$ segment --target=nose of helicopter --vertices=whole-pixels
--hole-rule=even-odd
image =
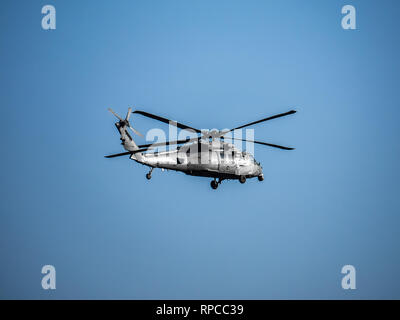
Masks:
[[[261,175],[262,173],[262,167],[260,163],[256,163],[256,171],[257,175]]]

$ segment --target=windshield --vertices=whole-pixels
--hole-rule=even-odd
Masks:
[[[253,162],[256,163],[257,163],[255,160],[254,156],[251,154],[243,151],[242,154],[243,158],[248,159]]]

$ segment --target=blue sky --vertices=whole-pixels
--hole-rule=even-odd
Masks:
[[[400,72],[398,40],[400,5],[395,1],[91,1],[5,1],[0,8],[0,72],[2,123],[0,129],[2,141],[0,223],[0,298],[69,299],[97,298],[128,299],[329,299],[400,298],[399,213],[399,94]],[[249,180],[244,186],[235,181],[224,182],[216,192],[209,187],[209,179],[190,177],[180,173],[155,171],[150,182],[145,179],[146,168],[125,158],[105,159],[104,154],[123,152],[108,106],[122,115],[133,104],[141,109],[177,120],[197,128],[228,128],[295,108],[298,114],[255,126],[255,139],[297,147],[291,152],[255,146],[255,158],[263,164],[265,181]],[[41,267],[47,264],[55,265],[57,275],[57,290],[45,292],[41,287]],[[57,30],[45,31],[41,28],[41,7],[46,4],[55,5],[57,17]],[[341,7],[348,3],[357,9],[357,30],[342,30],[341,25]],[[341,267],[348,263],[357,269],[357,290],[341,289]],[[131,122],[141,133],[160,125],[152,120],[133,115]]]

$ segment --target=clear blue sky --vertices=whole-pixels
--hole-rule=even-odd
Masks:
[[[3,1],[0,10],[1,159],[0,246],[0,298],[68,298],[191,299],[198,298],[255,299],[400,298],[399,214],[400,112],[399,106],[400,78],[399,48],[400,7],[398,1],[203,1]],[[237,181],[224,182],[216,192],[209,187],[210,179],[190,177],[180,173],[155,171],[150,182],[145,179],[146,168],[125,158],[105,159],[104,154],[123,152],[108,106],[123,115],[131,105],[201,128],[222,128],[231,127],[295,108],[298,114],[255,126],[255,139],[296,147],[292,152],[256,146],[255,158],[262,163],[266,180],[261,183],[254,179],[241,186]],[[44,32],[41,27],[41,7],[52,3],[57,9],[57,30]],[[341,28],[341,7],[346,4],[355,5],[357,12],[357,31],[346,31]],[[57,272],[57,290],[44,292],[41,287],[41,267],[46,264],[54,265]],[[355,265],[357,272],[357,291],[341,290],[341,267],[347,264]],[[133,115],[132,124],[142,132],[160,125],[154,121]]]

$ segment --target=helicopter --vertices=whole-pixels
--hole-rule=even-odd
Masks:
[[[129,106],[125,119],[121,117],[110,108],[107,109],[118,119],[115,125],[120,135],[121,143],[126,152],[116,154],[106,155],[105,158],[112,158],[126,156],[140,164],[150,167],[150,171],[145,176],[150,181],[154,169],[171,170],[182,172],[188,175],[212,178],[210,185],[215,190],[225,180],[237,180],[243,185],[248,178],[257,177],[259,181],[263,181],[264,177],[261,163],[257,162],[251,153],[239,150],[234,144],[225,141],[229,135],[236,130],[251,126],[256,124],[296,113],[296,111],[292,110],[239,126],[232,129],[220,130],[200,130],[182,123],[140,110],[133,111]],[[137,135],[144,137],[141,133],[132,127],[129,121],[131,114],[136,114],[162,122],[192,133],[195,137],[178,140],[152,143],[152,144],[137,145],[128,131],[128,128]],[[242,139],[233,137],[227,139],[242,141],[287,150],[294,150],[294,148],[259,141]],[[165,151],[153,151],[157,148],[176,144],[176,149]]]

